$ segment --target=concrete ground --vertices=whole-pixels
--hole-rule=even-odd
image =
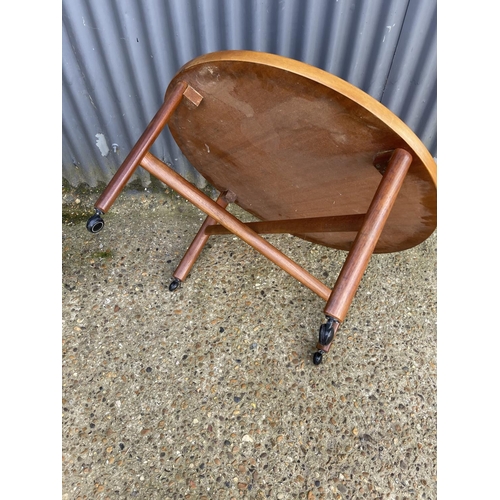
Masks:
[[[174,294],[168,291],[171,275],[205,216],[173,192],[128,190],[119,197],[105,218],[105,230],[92,236],[84,227],[100,191],[80,192],[64,189],[62,236],[62,365],[62,499],[85,499],[433,499],[437,498],[436,319],[436,234],[414,249],[396,254],[374,256],[331,350],[319,367],[311,363],[320,324],[324,321],[324,301],[234,236],[212,238],[185,283]],[[320,247],[287,235],[265,237],[329,286],[333,286],[347,253]],[[237,206],[231,212],[249,221]]]

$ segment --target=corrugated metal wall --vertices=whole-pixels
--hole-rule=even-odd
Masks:
[[[437,157],[436,115],[437,79],[436,58],[437,0],[63,0],[63,58],[63,112],[62,145],[63,177],[73,186],[85,183],[93,187],[99,182],[108,182],[160,106],[168,83],[182,65],[195,57],[208,52],[230,49],[243,49],[270,52],[300,60],[328,71],[359,87],[387,106],[412,128],[433,155]],[[205,182],[183,157],[166,128],[151,151],[201,188]],[[145,187],[150,183],[149,174],[139,167],[133,179],[139,179]]]

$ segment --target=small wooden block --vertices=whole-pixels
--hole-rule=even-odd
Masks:
[[[225,200],[229,203],[235,203],[237,199],[237,198],[236,194],[229,190],[225,191],[223,196]]]
[[[394,151],[395,150],[388,150],[390,151],[385,151],[377,153],[374,158],[373,160],[373,164],[376,169],[383,175],[384,174],[387,167],[389,161]]]
[[[192,87],[189,84],[183,95],[193,104],[194,104],[197,108],[203,99],[203,96]]]

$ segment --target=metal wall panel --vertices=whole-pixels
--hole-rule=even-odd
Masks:
[[[437,113],[437,36],[436,27],[437,21],[436,0],[431,0],[410,1],[405,24],[411,23],[412,29],[403,29],[397,47],[394,59],[381,102],[401,118],[419,137],[433,155],[437,156],[437,137],[436,133]]]
[[[73,0],[63,0],[62,106],[63,110],[62,143],[63,178],[75,187],[84,182],[93,187],[99,182],[108,182],[160,106],[168,83],[183,64],[204,53],[229,49],[244,49],[276,53],[317,66],[346,80],[367,92],[394,112],[413,129],[433,155],[437,156],[436,117],[436,0]],[[186,178],[201,188],[206,183],[182,155],[166,129],[154,144],[152,152]],[[147,186],[150,180],[149,174],[139,167],[133,178]]]

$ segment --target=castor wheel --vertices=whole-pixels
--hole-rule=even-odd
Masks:
[[[318,365],[322,362],[323,354],[321,351],[318,351],[314,353],[313,357],[313,361],[314,365]]]
[[[334,332],[333,327],[335,321],[334,318],[328,317],[327,322],[321,325],[319,331],[319,344],[324,345],[324,346],[329,345],[332,341],[334,336]]]
[[[92,233],[96,233],[102,230],[104,226],[104,222],[101,216],[103,213],[99,210],[95,209],[95,214],[88,219],[86,226],[87,230]]]
[[[329,350],[335,334],[340,324],[338,320],[332,317],[327,316],[327,322],[321,325],[319,329],[319,340],[317,346],[318,350],[313,356],[313,363],[318,366],[322,361],[323,357]]]
[[[174,278],[174,280],[170,283],[169,288],[169,289],[172,293],[174,291],[180,286],[181,282],[178,278]]]

